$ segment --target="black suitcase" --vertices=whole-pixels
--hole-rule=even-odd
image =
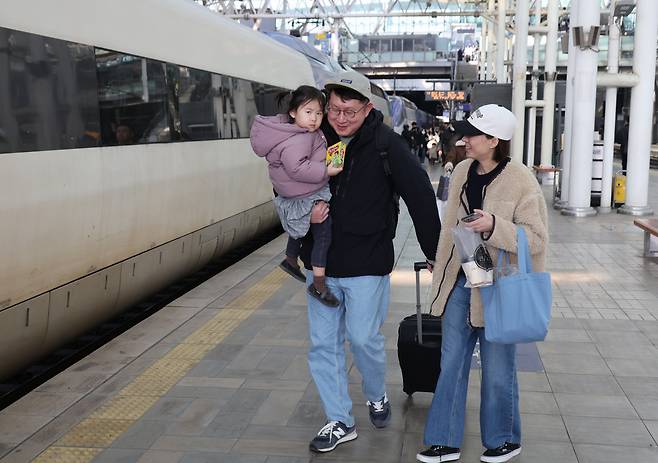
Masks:
[[[403,391],[411,396],[414,392],[434,392],[440,371],[441,345],[441,321],[439,317],[426,313],[421,314],[420,293],[420,282],[419,271],[427,268],[427,262],[416,262],[413,267],[416,274],[416,304],[417,314],[406,317],[400,323],[398,333],[398,356],[403,378]]]

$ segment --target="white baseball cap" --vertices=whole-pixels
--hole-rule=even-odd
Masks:
[[[353,90],[367,98],[371,101],[373,100],[369,79],[356,71],[352,70],[348,70],[339,73],[333,78],[327,81],[324,86],[327,91],[331,91],[332,88],[341,87]]]
[[[484,105],[473,111],[467,120],[454,122],[453,124],[455,131],[463,136],[474,136],[483,134],[496,137],[502,140],[509,140],[512,138],[516,124],[516,119],[513,113],[502,106],[492,104]]]

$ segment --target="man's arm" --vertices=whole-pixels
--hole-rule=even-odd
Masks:
[[[431,261],[435,259],[441,225],[434,191],[428,176],[416,157],[412,156],[408,148],[400,137],[390,136],[388,155],[390,164],[393,184],[397,192],[405,202],[411,216],[421,248],[427,259]]]

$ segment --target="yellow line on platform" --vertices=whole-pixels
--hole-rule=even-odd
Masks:
[[[277,268],[223,308],[216,315],[134,379],[116,394],[70,430],[35,459],[35,463],[86,463],[91,461],[139,419],[164,395],[184,377],[206,354],[220,343],[282,286],[287,275]]]

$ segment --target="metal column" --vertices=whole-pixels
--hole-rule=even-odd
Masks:
[[[488,28],[489,26],[487,17],[482,17],[481,21],[481,34],[479,52],[479,80],[486,80],[487,69],[486,68],[486,58],[488,51],[490,45],[487,40],[488,38]]]
[[[487,47],[488,49],[486,55],[486,76],[485,80],[494,80],[494,59],[495,55],[493,51],[495,40],[495,24],[492,22],[489,26],[487,32]],[[495,0],[488,0],[488,13],[492,18],[495,10]]]
[[[560,190],[560,201],[553,205],[557,210],[568,205],[571,164],[571,153],[572,131],[573,113],[574,109],[573,84],[576,73],[575,51],[573,30],[578,21],[578,0],[574,0],[571,4],[569,14],[570,18],[568,56],[565,103],[565,110],[564,133],[560,164],[561,170],[560,181],[561,185]]]
[[[614,144],[617,100],[617,87],[608,87],[606,90],[606,102],[604,132],[604,144],[603,167],[601,198],[599,213],[606,213],[611,212]],[[618,24],[611,13],[608,28],[608,61],[607,72],[611,74],[617,74],[619,61],[619,52],[620,32]]]
[[[526,151],[526,159],[525,163],[528,167],[534,165],[535,151],[536,127],[537,106],[530,106],[528,110],[527,144]],[[533,54],[531,84],[531,101],[536,102],[538,98],[539,55],[539,51],[541,38],[541,34],[536,32],[533,36]],[[534,24],[535,28],[541,24],[541,0],[535,0]]]
[[[563,215],[582,217],[596,215],[596,210],[591,207],[591,185],[593,158],[593,151],[596,93],[597,53],[593,48],[582,46],[575,46],[576,70],[573,91],[573,109],[571,155],[571,165],[569,183],[569,194],[568,205],[561,211]],[[598,27],[600,20],[600,0],[578,0],[578,21],[576,25],[582,27],[584,34],[590,35],[593,27]]]
[[[648,193],[650,158],[651,135],[653,115],[653,96],[655,83],[656,43],[658,32],[658,2],[654,0],[637,0],[633,64],[633,72],[639,76],[639,82],[631,91],[631,104],[630,111],[627,174],[628,178],[625,205],[618,210],[621,213],[632,215],[649,215],[653,213],[648,204]]]
[[[557,57],[557,36],[558,30],[559,8],[558,0],[549,0],[547,12],[547,23],[548,31],[546,36],[545,59],[544,71],[545,71],[544,91],[543,93],[544,107],[542,119],[541,165],[553,165],[553,145],[554,123],[555,101],[555,88]]]
[[[524,130],[525,128],[525,108],[526,86],[527,56],[527,45],[529,21],[529,0],[517,0],[516,4],[514,53],[512,110],[516,118],[516,125],[512,141],[511,158],[519,162],[523,163]]]
[[[497,84],[506,83],[505,55],[506,47],[505,35],[506,19],[506,8],[507,0],[498,0],[497,22],[496,53],[496,64],[495,69]]]

